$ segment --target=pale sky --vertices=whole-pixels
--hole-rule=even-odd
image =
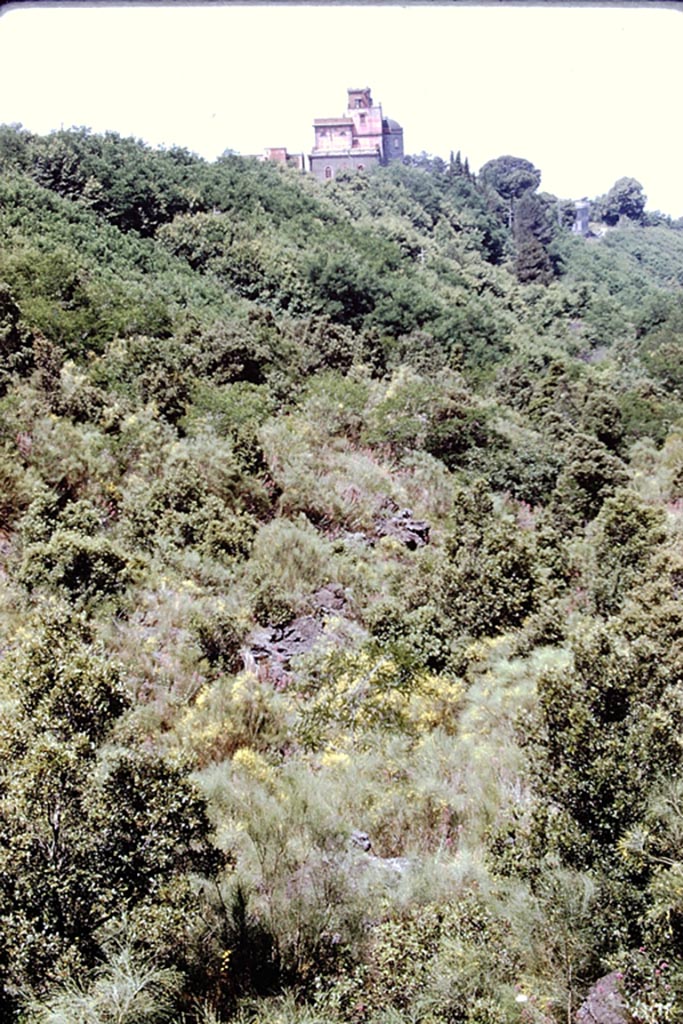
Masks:
[[[211,160],[228,148],[244,154],[261,153],[266,146],[284,145],[294,152],[311,150],[313,117],[335,116],[345,111],[347,87],[371,86],[374,100],[404,127],[406,153],[425,151],[445,158],[459,148],[475,171],[489,159],[508,153],[531,160],[542,172],[542,189],[568,199],[605,193],[620,176],[637,177],[648,195],[648,208],[683,217],[683,157],[680,68],[683,49],[683,12],[677,9],[466,6],[193,6],[187,7],[8,7],[0,14],[0,123],[20,123],[37,134],[73,125],[134,136],[155,145],[181,145]]]

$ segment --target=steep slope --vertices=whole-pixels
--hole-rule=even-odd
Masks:
[[[123,1020],[342,1022],[545,1022],[571,1019],[590,983],[615,966],[624,973],[627,1001],[641,1019],[677,1020],[680,965],[681,594],[682,458],[680,231],[622,223],[600,239],[574,238],[550,216],[558,201],[535,195],[511,232],[502,195],[455,163],[420,158],[330,184],[231,155],[210,165],[180,150],[161,153],[112,135],[60,132],[46,139],[5,128],[0,135],[0,721],[0,976],[7,1021],[109,1021],[115,992]],[[529,280],[531,242],[542,247],[541,275]]]

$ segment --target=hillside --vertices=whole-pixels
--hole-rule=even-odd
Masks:
[[[501,157],[473,176],[460,161],[422,157],[324,184],[285,168],[229,155],[209,164],[183,150],[154,151],[132,140],[80,130],[42,138],[5,126],[0,137],[0,1016],[9,1022],[245,1024],[545,1024],[572,1020],[594,983],[614,971],[633,1020],[681,1021],[683,638],[683,231],[665,217],[645,215],[630,178],[593,204],[606,233],[585,238],[572,235],[573,205],[538,192],[540,174],[523,160]]]

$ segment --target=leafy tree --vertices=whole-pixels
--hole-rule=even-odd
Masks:
[[[662,555],[620,616],[606,625],[587,623],[572,639],[573,665],[567,670],[544,674],[539,683],[539,708],[534,730],[531,766],[542,807],[531,830],[536,836],[538,854],[553,852],[570,865],[595,871],[600,886],[595,909],[603,916],[596,921],[595,946],[614,949],[615,940],[637,945],[647,924],[646,893],[656,866],[657,839],[648,847],[643,835],[653,802],[671,777],[680,778],[681,750],[677,740],[682,724],[680,639],[683,635],[680,602],[676,596],[677,563]]]
[[[679,394],[683,391],[683,332],[680,328],[680,312],[677,318],[673,318],[647,335],[642,342],[640,352],[643,363],[649,372],[664,384],[667,389]]]
[[[602,614],[612,614],[620,609],[628,591],[643,573],[655,551],[665,538],[663,513],[660,509],[646,506],[630,491],[619,491],[611,497],[607,498],[595,522],[596,535],[593,547],[594,562],[591,587],[598,612]]]
[[[25,374],[33,365],[32,335],[22,319],[20,310],[8,286],[0,280],[0,396],[6,392],[13,374]]]
[[[581,413],[581,427],[587,433],[593,434],[598,440],[614,453],[619,453],[623,439],[624,431],[622,412],[616,400],[609,392],[592,391],[587,394]]]
[[[319,298],[322,310],[332,318],[359,327],[362,323],[364,316],[372,311],[380,291],[380,282],[368,274],[358,259],[351,253],[331,252],[311,261],[306,275],[314,292]]]
[[[636,222],[642,221],[647,198],[644,193],[642,185],[634,178],[625,177],[619,179],[612,187],[605,197],[603,209],[603,219],[609,224],[616,224],[622,216]]]
[[[460,634],[476,636],[492,636],[519,625],[535,609],[538,583],[536,559],[532,545],[512,524],[502,521],[485,523],[480,527],[471,522],[464,529],[453,532],[448,542],[449,559],[444,572],[441,600],[444,611]]]
[[[550,507],[558,523],[569,529],[586,524],[598,514],[604,501],[617,487],[626,485],[627,479],[624,463],[590,436],[576,433],[568,446],[565,458],[565,465],[558,479],[555,491],[551,498]]]
[[[554,266],[548,247],[553,240],[554,234],[549,208],[540,197],[526,190],[516,202],[514,211],[513,234],[516,249],[515,260],[515,270],[518,280],[522,283],[538,282],[548,284],[554,275]]]
[[[0,935],[5,999],[10,1003],[23,991],[39,991],[49,982],[95,962],[101,953],[102,925],[129,913],[147,918],[150,938],[155,913],[173,914],[175,908],[192,904],[186,874],[189,870],[214,871],[217,862],[208,840],[209,828],[204,805],[188,781],[185,771],[153,754],[107,748],[106,740],[130,702],[118,668],[95,646],[85,621],[54,610],[35,623],[4,660],[0,673],[2,695],[15,694],[14,704],[4,704],[2,719],[2,798],[0,805]]]
[[[154,151],[134,139],[124,139],[111,131],[101,136],[82,128],[53,133],[45,139],[35,138],[31,141],[31,174],[38,183],[64,197],[81,202],[126,231],[135,231],[143,235],[152,235],[159,226],[198,203],[200,191],[196,172],[198,160],[181,149],[173,149],[168,152]]]
[[[27,170],[30,159],[30,146],[33,136],[19,124],[0,125],[0,166],[5,170]]]
[[[482,167],[479,173],[479,180],[492,188],[504,199],[508,202],[509,215],[508,220],[508,226],[512,229],[513,219],[513,208],[514,200],[518,199],[525,193],[529,191],[533,192],[538,188],[541,178],[541,173],[529,160],[507,155],[489,161]]]

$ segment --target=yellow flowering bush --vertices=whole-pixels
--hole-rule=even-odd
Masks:
[[[349,731],[355,736],[377,729],[395,729],[416,737],[437,727],[451,731],[455,729],[464,690],[460,682],[447,676],[430,673],[413,665],[400,654],[392,654],[370,645],[357,651],[329,652],[318,671],[321,681],[315,692],[302,706],[299,727],[300,739],[309,746],[316,746],[331,734]]]
[[[192,750],[200,766],[227,759],[244,749],[256,753],[284,743],[288,732],[287,717],[287,699],[284,694],[275,691],[270,683],[259,680],[253,673],[243,672],[235,676],[222,676],[215,683],[203,687],[177,724],[176,733],[181,746]]]

